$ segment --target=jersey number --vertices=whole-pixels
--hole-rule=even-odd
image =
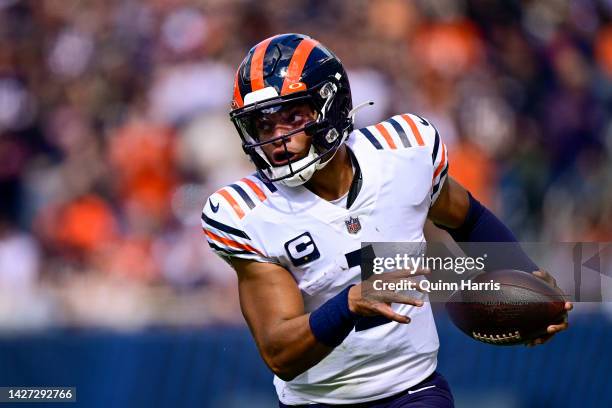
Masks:
[[[372,245],[368,245],[357,250],[344,254],[349,268],[356,267],[360,267],[362,280],[365,280],[369,278],[372,272],[361,269],[362,259],[372,259],[375,257]],[[355,327],[355,331],[361,331],[389,323],[392,321],[383,316],[365,316],[358,319]]]

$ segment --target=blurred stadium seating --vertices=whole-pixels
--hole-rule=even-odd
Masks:
[[[0,385],[74,381],[90,397],[99,383],[104,400],[118,406],[148,398],[134,393],[134,387],[167,393],[146,402],[153,407],[179,397],[185,406],[247,406],[218,400],[232,393],[225,388],[238,386],[253,408],[258,395],[266,407],[273,387],[241,322],[233,272],[209,251],[200,233],[200,211],[206,195],[251,169],[227,116],[234,70],[249,47],[277,32],[303,32],[317,38],[337,53],[349,70],[355,103],[371,99],[377,104],[357,117],[365,125],[399,112],[415,112],[434,121],[449,149],[451,172],[526,241],[612,241],[612,2],[604,0],[559,1],[404,0],[227,0],[0,0],[0,333]],[[612,331],[607,309],[596,305],[575,319],[580,323],[541,351],[497,351],[458,337],[441,316],[441,366],[465,402],[474,408],[498,386],[497,403],[510,407],[612,406],[599,387],[612,360],[602,340]],[[239,370],[207,359],[232,355],[245,366]],[[589,394],[594,398],[578,401],[572,396]]]

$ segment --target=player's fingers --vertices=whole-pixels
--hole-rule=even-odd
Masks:
[[[421,285],[420,282],[426,278],[409,277],[411,278],[401,277],[397,277],[389,279],[385,278],[383,279],[385,283],[396,283],[394,284],[400,283],[404,285],[403,288],[406,288],[403,290],[414,290],[418,291],[422,293],[428,293],[428,291],[424,290]]]
[[[417,269],[410,272],[410,275],[413,276],[423,276],[428,275],[431,273],[431,269],[429,268],[417,268]]]
[[[553,337],[553,334],[548,334],[541,337],[535,339],[527,343],[526,346],[531,347],[532,347],[543,344],[548,341]]]
[[[381,315],[391,320],[396,322],[405,324],[410,323],[411,319],[407,316],[402,315],[394,312],[390,305],[383,303],[378,303],[373,306],[373,309]]]
[[[376,301],[390,304],[393,303],[398,303],[414,305],[419,307],[423,305],[423,301],[403,294],[399,292],[391,291],[379,291],[376,295],[371,298]]]
[[[540,345],[545,343],[552,339],[553,335],[554,334],[551,334],[543,336],[539,339],[536,340],[538,340]]]
[[[544,276],[541,270],[537,270],[531,273],[533,274],[540,278],[544,278]]]
[[[386,302],[398,303],[407,304],[419,307],[423,306],[424,302],[421,300],[410,297],[401,293],[391,292],[384,295],[384,297]]]
[[[549,325],[547,328],[547,333],[552,334],[557,333],[561,331],[565,330],[568,328],[569,324],[568,322],[564,322],[564,323],[556,325]]]
[[[414,289],[417,291],[424,294],[430,293],[432,291],[424,289],[421,285],[421,284],[419,283],[423,281],[419,281],[415,284]],[[427,279],[422,279],[425,280]]]
[[[394,283],[406,281],[417,281],[415,280],[420,278],[416,278],[411,275],[407,275],[403,273],[401,274],[395,274],[393,275],[390,273],[386,274],[382,274],[381,279],[385,282],[392,282]]]
[[[535,275],[541,279],[545,280],[547,283],[552,284],[554,283],[554,279],[547,271],[541,270],[537,270],[539,271],[535,271],[534,274]]]
[[[392,272],[389,272],[382,274],[384,280],[391,279],[399,279],[411,277],[416,276],[422,276],[431,273],[431,270],[428,268],[419,268],[415,269],[399,269]]]
[[[411,272],[411,275],[414,276],[423,276],[428,275],[431,273],[431,269],[429,268],[419,268]]]
[[[565,302],[565,310],[567,311],[571,311],[573,308],[573,303],[571,302]]]
[[[556,281],[552,275],[551,275],[546,271],[542,270],[539,270],[532,273],[541,279],[542,279],[551,285],[557,287],[557,285]]]

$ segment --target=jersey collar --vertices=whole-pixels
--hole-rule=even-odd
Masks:
[[[348,195],[354,194],[352,200],[347,199],[348,209],[334,204],[318,196],[303,186],[289,187],[280,184],[276,184],[279,190],[291,203],[292,210],[297,212],[305,211],[324,222],[330,223],[340,219],[344,219],[349,215],[357,216],[369,214],[373,209],[380,189],[379,174],[376,169],[376,163],[380,160],[379,156],[356,146],[347,146],[351,155],[351,159],[355,158],[356,169],[351,187]]]

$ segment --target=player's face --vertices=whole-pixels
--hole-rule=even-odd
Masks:
[[[255,119],[255,127],[260,142],[264,142],[282,136],[305,126],[310,122],[316,120],[316,112],[308,103],[300,103],[287,106],[276,112],[264,114]],[[311,138],[303,130],[286,138],[280,139],[272,143],[262,145],[262,148],[268,159],[273,166],[281,166],[300,159],[306,156],[310,148]]]

